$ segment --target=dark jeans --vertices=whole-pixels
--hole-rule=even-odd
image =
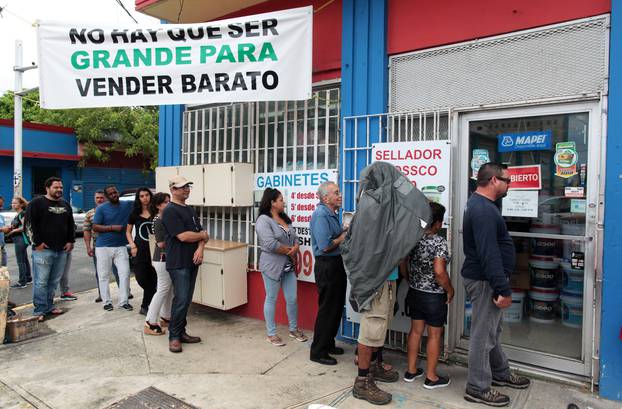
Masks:
[[[168,270],[173,284],[174,292],[174,296],[172,304],[171,315],[169,326],[169,340],[179,340],[186,331],[186,318],[189,307],[191,303],[197,276],[198,265],[191,268],[175,269]]]
[[[315,258],[315,266],[314,271],[316,284],[319,295],[319,306],[314,331],[314,335],[310,353],[312,357],[321,357],[327,355],[329,350],[335,346],[335,340],[339,327],[345,302],[345,298],[347,283],[347,279],[341,256],[320,256]]]
[[[16,259],[18,267],[19,273],[19,284],[24,285],[28,282],[32,281],[32,277],[31,268],[27,253],[27,246],[22,235],[18,234],[12,237],[14,243]]]
[[[97,258],[94,251],[93,256],[93,260],[95,268],[95,273],[98,289],[98,295],[100,299],[101,297],[101,292],[99,286],[99,277],[97,267]],[[112,263],[112,272],[118,287],[119,285],[119,278],[117,269],[114,263]],[[95,250],[93,247],[93,251]]]
[[[157,289],[157,273],[149,260],[145,261],[139,260],[141,261],[135,261],[134,268],[134,274],[137,281],[143,290],[143,298],[141,308],[148,309],[152,299]]]

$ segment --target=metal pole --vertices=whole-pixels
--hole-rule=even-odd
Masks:
[[[19,94],[22,90],[22,81],[23,71],[15,69],[14,96],[14,173],[13,178],[14,196],[22,196],[22,98]],[[15,68],[22,67],[23,59],[22,40],[15,40]]]

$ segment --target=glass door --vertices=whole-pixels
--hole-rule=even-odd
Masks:
[[[551,369],[582,375],[591,375],[594,269],[594,238],[596,224],[599,162],[599,128],[596,102],[465,114],[460,120],[460,139],[461,164],[458,179],[460,203],[456,208],[460,227],[464,204],[476,187],[475,180],[479,166],[489,160],[508,164],[511,179],[510,190],[500,206],[516,248],[517,264],[511,279],[513,304],[504,313],[502,341],[507,355],[512,360]],[[469,302],[464,295],[463,286],[459,285],[461,296],[457,298],[461,329],[456,331],[458,347],[468,349],[468,341],[471,311]],[[456,254],[454,271],[460,271],[464,255]],[[453,249],[462,250],[462,235],[459,229]]]

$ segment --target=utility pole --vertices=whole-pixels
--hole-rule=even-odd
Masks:
[[[38,67],[33,63],[29,66],[22,66],[23,62],[23,45],[21,40],[16,40],[15,45],[15,64],[13,69],[15,73],[14,92],[14,165],[13,186],[14,196],[22,196],[22,107],[22,96],[33,90],[39,89],[38,87],[24,91],[22,88],[22,77],[24,72],[33,69]]]

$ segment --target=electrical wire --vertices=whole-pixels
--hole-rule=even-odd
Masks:
[[[127,9],[124,4],[123,4],[121,0],[115,0],[116,2],[128,15],[137,25],[138,23],[138,22],[131,14]]]
[[[7,5],[3,6],[5,7],[0,7],[0,17],[3,17],[1,12],[5,12],[9,14],[27,24],[30,26],[34,27],[36,22],[30,21],[7,9]]]
[[[180,0],[180,6],[177,18],[177,23],[179,23],[183,9],[184,5],[184,0]]]

